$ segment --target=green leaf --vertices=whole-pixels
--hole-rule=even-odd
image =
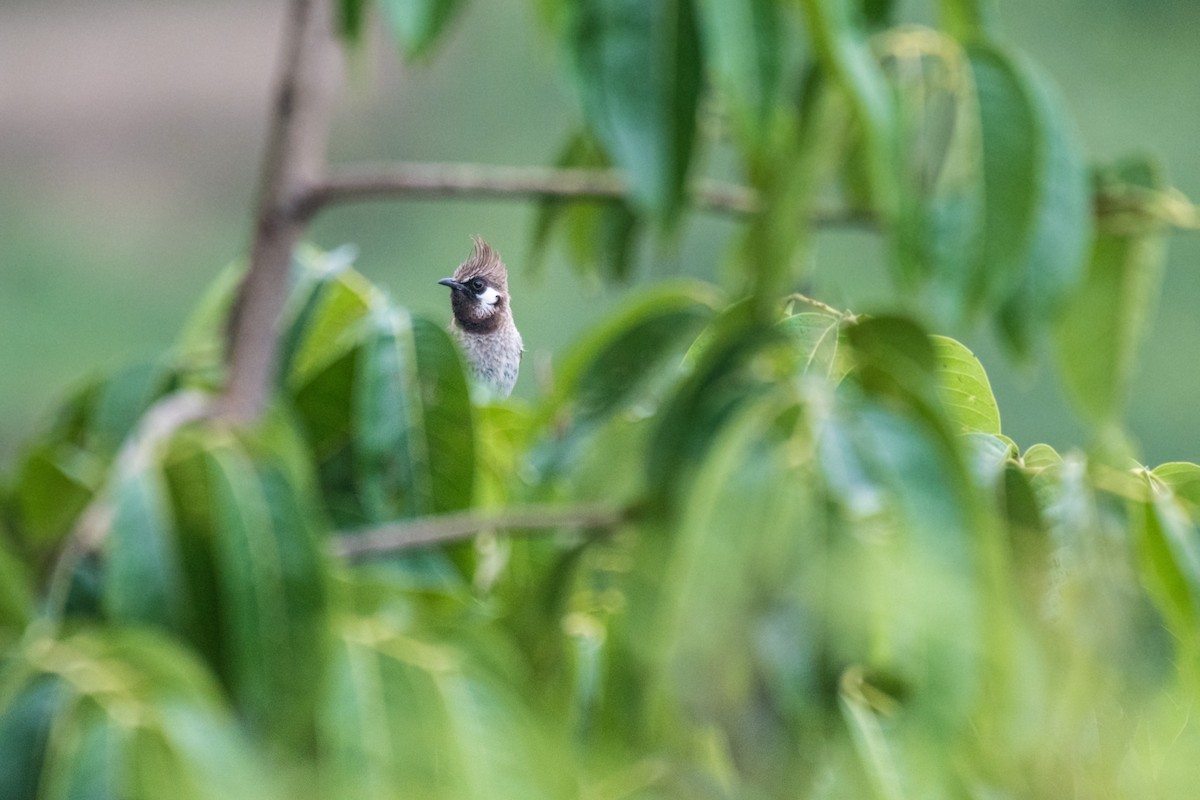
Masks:
[[[855,324],[845,327],[844,332],[853,350],[857,378],[864,386],[873,391],[899,394],[908,397],[931,401],[936,357],[933,344],[926,332],[910,320],[900,317],[881,316],[862,319]]]
[[[68,692],[62,680],[52,676],[39,676],[18,691],[14,697],[6,698],[0,710],[0,797],[16,800],[35,800],[40,796],[39,789],[43,772],[43,763],[54,717],[61,709]]]
[[[462,509],[471,503],[474,472],[474,438],[468,386],[453,343],[440,327],[424,320],[414,320],[399,310],[377,306],[372,315],[372,332],[362,349],[354,391],[353,446],[362,501],[369,519],[379,520]]]
[[[325,767],[321,770],[324,796],[350,799],[370,796],[381,787],[404,787],[404,792],[430,800],[504,797],[545,798],[564,796],[562,752],[556,750],[520,701],[467,650],[448,642],[430,641],[397,629],[385,614],[370,617],[345,618],[339,627],[328,691],[322,707],[319,745]]]
[[[394,36],[409,60],[416,60],[428,55],[446,31],[462,4],[461,0],[381,0],[382,9]]]
[[[1169,462],[1156,467],[1152,472],[1153,476],[1168,486],[1177,498],[1185,499],[1196,508],[1200,508],[1200,465],[1186,462]]]
[[[772,0],[699,0],[697,8],[704,47],[716,85],[728,103],[735,129],[748,149],[761,150],[776,125],[781,105],[787,47],[790,43],[789,19],[784,6]]]
[[[651,654],[652,681],[643,702],[673,713],[682,731],[714,727],[728,733],[732,750],[746,753],[739,765],[748,783],[761,787],[786,785],[797,778],[795,760],[788,758],[785,728],[820,712],[823,632],[818,620],[820,600],[809,604],[795,600],[794,590],[813,563],[819,560],[822,545],[820,501],[809,488],[816,483],[789,455],[808,436],[793,394],[774,393],[744,408],[716,438],[688,488],[679,523],[671,528],[669,551],[662,565],[637,553],[635,562],[655,589],[656,620],[650,637],[640,625],[626,634],[644,640],[630,645]],[[760,739],[744,732],[748,726],[769,734]]]
[[[281,425],[271,425],[255,438],[242,442],[220,432],[201,430],[178,439],[172,447],[176,515],[195,549],[197,539],[209,541],[208,562],[217,597],[203,599],[216,609],[219,662],[241,710],[253,727],[282,742],[296,746],[311,734],[317,686],[324,667],[326,582],[323,554],[317,538],[321,518],[311,503],[309,480],[295,476],[294,447]],[[192,567],[194,580],[204,580],[196,566]]]
[[[361,40],[362,34],[369,5],[369,0],[338,0],[338,28],[340,35],[350,42],[355,44]]]
[[[36,547],[51,545],[63,537],[103,482],[106,464],[102,458],[82,448],[66,443],[48,443],[37,447],[27,454],[20,466],[13,492],[13,503],[19,515],[17,522],[18,533],[26,544]]]
[[[1138,348],[1144,337],[1161,287],[1165,263],[1165,225],[1152,220],[1114,229],[1101,229],[1093,244],[1090,264],[1081,289],[1072,295],[1057,333],[1059,364],[1067,387],[1077,406],[1096,422],[1116,422],[1121,417],[1129,396]],[[1124,164],[1115,177],[1125,185],[1156,191],[1164,189],[1156,167],[1144,161]]]
[[[982,157],[983,210],[981,254],[973,273],[971,305],[978,308],[997,302],[1017,287],[1023,276],[1039,211],[1044,165],[1043,158],[1045,126],[1028,78],[1019,63],[1001,49],[976,43],[965,51],[978,105]]]
[[[697,127],[696,113],[701,89],[701,51],[691,4],[688,0],[582,0],[574,7],[568,39],[587,122],[615,164],[625,171],[630,181],[633,200],[639,208],[666,220],[674,218],[684,204]]]
[[[84,631],[59,641],[40,639],[28,643],[5,676],[24,684],[0,709],[0,759],[0,785],[6,797],[34,797],[4,782],[22,782],[26,766],[35,769],[41,780],[36,797],[141,798],[148,800],[168,796],[185,800],[209,800],[237,796],[273,797],[277,795],[254,762],[253,751],[234,725],[209,674],[188,653],[169,640],[139,630]],[[5,751],[13,743],[25,752]]]
[[[980,362],[968,348],[950,337],[930,336],[936,359],[936,391],[954,426],[960,431],[966,433],[972,432],[999,435],[1001,431],[999,411],[986,374]]]
[[[1028,352],[1048,323],[1059,315],[1065,302],[1082,278],[1088,248],[1093,235],[1092,194],[1085,163],[1076,133],[1064,111],[1066,105],[1055,89],[1030,65],[1009,54],[1006,58],[1018,75],[1038,125],[1038,136],[1030,153],[1034,159],[1030,190],[1034,194],[1025,242],[1021,278],[1001,307],[999,322],[1007,343],[1020,353]],[[984,127],[985,142],[989,130]]]
[[[678,366],[669,360],[679,357],[703,325],[711,321],[720,298],[711,286],[698,283],[669,283],[644,293],[583,338],[563,359],[556,394],[561,402],[570,401],[579,420],[584,422],[601,418],[635,398],[646,385],[674,375]]]
[[[1050,467],[1057,467],[1063,463],[1063,458],[1050,446],[1043,443],[1030,446],[1023,454],[1021,459],[1025,466],[1031,469],[1038,470]]]
[[[898,149],[902,190],[893,241],[899,284],[912,290],[930,285],[934,292],[930,304],[940,316],[957,320],[966,311],[972,263],[977,255],[984,221],[984,200],[979,171],[979,123],[969,78],[963,74],[966,61],[956,41],[931,30],[909,28],[882,33],[878,39],[881,61],[896,94]]]
[[[539,202],[531,250],[532,270],[540,273],[551,233],[557,225],[564,229],[569,253],[574,266],[584,275],[600,274],[611,279],[622,280],[630,276],[636,254],[636,244],[642,227],[638,217],[626,202],[617,200],[595,203],[566,201],[548,196]],[[611,165],[596,143],[583,132],[576,132],[570,138],[554,164],[560,168],[606,168]]]
[[[306,303],[304,308],[297,311],[293,328],[285,342],[284,355],[288,356],[285,362],[289,367],[287,386],[295,393],[357,345],[363,335],[364,327],[361,323],[368,315],[371,308],[381,302],[379,292],[360,274],[350,269],[338,269],[313,285],[313,296],[316,306],[310,309]]]
[[[812,374],[821,376],[836,384],[850,371],[852,365],[842,339],[842,327],[845,321],[842,317],[820,312],[803,312],[786,317],[778,325],[797,349],[801,360],[801,374]]]
[[[1181,654],[1179,659],[1184,670],[1194,679],[1198,676],[1196,660],[1200,653],[1197,635],[1200,630],[1200,540],[1196,530],[1169,490],[1147,473],[1146,480],[1150,493],[1148,502],[1138,504],[1141,511],[1140,523],[1135,529],[1140,574],[1174,635]]]
[[[9,644],[17,638],[33,617],[35,611],[32,579],[25,566],[9,551],[4,535],[4,529],[0,526],[0,653],[4,652]]]
[[[183,578],[167,487],[156,464],[127,475],[119,476],[112,491],[113,521],[105,543],[107,560],[102,599],[106,613],[115,620],[155,625],[181,634],[187,630],[190,601]]]
[[[992,0],[940,0],[938,6],[941,27],[957,38],[964,41],[983,38],[987,35],[994,24],[996,1]]]
[[[810,34],[819,62],[849,100],[862,142],[862,165],[876,212],[886,221],[894,220],[900,197],[894,153],[896,132],[895,110],[891,90],[849,3],[838,0],[803,0],[802,5],[807,18]]]

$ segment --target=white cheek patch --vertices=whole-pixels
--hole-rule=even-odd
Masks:
[[[495,306],[500,298],[500,294],[495,288],[488,286],[482,294],[478,296],[478,302],[485,306]]]

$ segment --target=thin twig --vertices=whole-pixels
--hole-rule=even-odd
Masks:
[[[800,302],[815,308],[831,315],[847,321],[853,322],[858,316],[848,311],[842,311],[824,302],[801,293],[797,292],[788,295],[785,299],[785,304],[789,304],[795,302]]]
[[[465,163],[402,163],[363,165],[341,168],[313,187],[301,205],[300,213],[310,216],[326,205],[378,199],[481,198],[514,200],[547,199],[585,201],[626,199],[630,192],[628,181],[622,172],[612,169],[579,169],[530,166],[500,166]],[[704,211],[745,217],[762,209],[757,193],[752,188],[729,182],[704,178],[693,185],[691,195],[694,206]],[[832,209],[816,212],[813,222],[825,226],[861,226],[873,224],[873,217],[868,213],[855,210]]]
[[[482,531],[501,530],[524,534],[562,528],[609,531],[630,519],[630,510],[605,504],[587,504],[574,506],[531,506],[488,513],[469,511],[395,522],[356,531],[345,532],[333,541],[332,549],[335,554],[354,561],[376,554],[394,553],[467,539]]]

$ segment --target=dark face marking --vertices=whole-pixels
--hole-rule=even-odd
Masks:
[[[499,292],[482,276],[474,276],[462,281],[443,281],[444,285],[451,286],[451,303],[454,317],[459,327],[465,331],[475,334],[484,334],[493,332],[501,326],[504,317],[505,295]],[[496,297],[495,304],[488,304],[483,301],[488,297]]]

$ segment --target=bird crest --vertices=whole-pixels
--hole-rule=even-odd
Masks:
[[[507,293],[507,271],[498,253],[485,241],[481,237],[475,236],[473,252],[455,271],[453,279],[460,282],[465,282],[475,277],[483,277],[488,283]]]

